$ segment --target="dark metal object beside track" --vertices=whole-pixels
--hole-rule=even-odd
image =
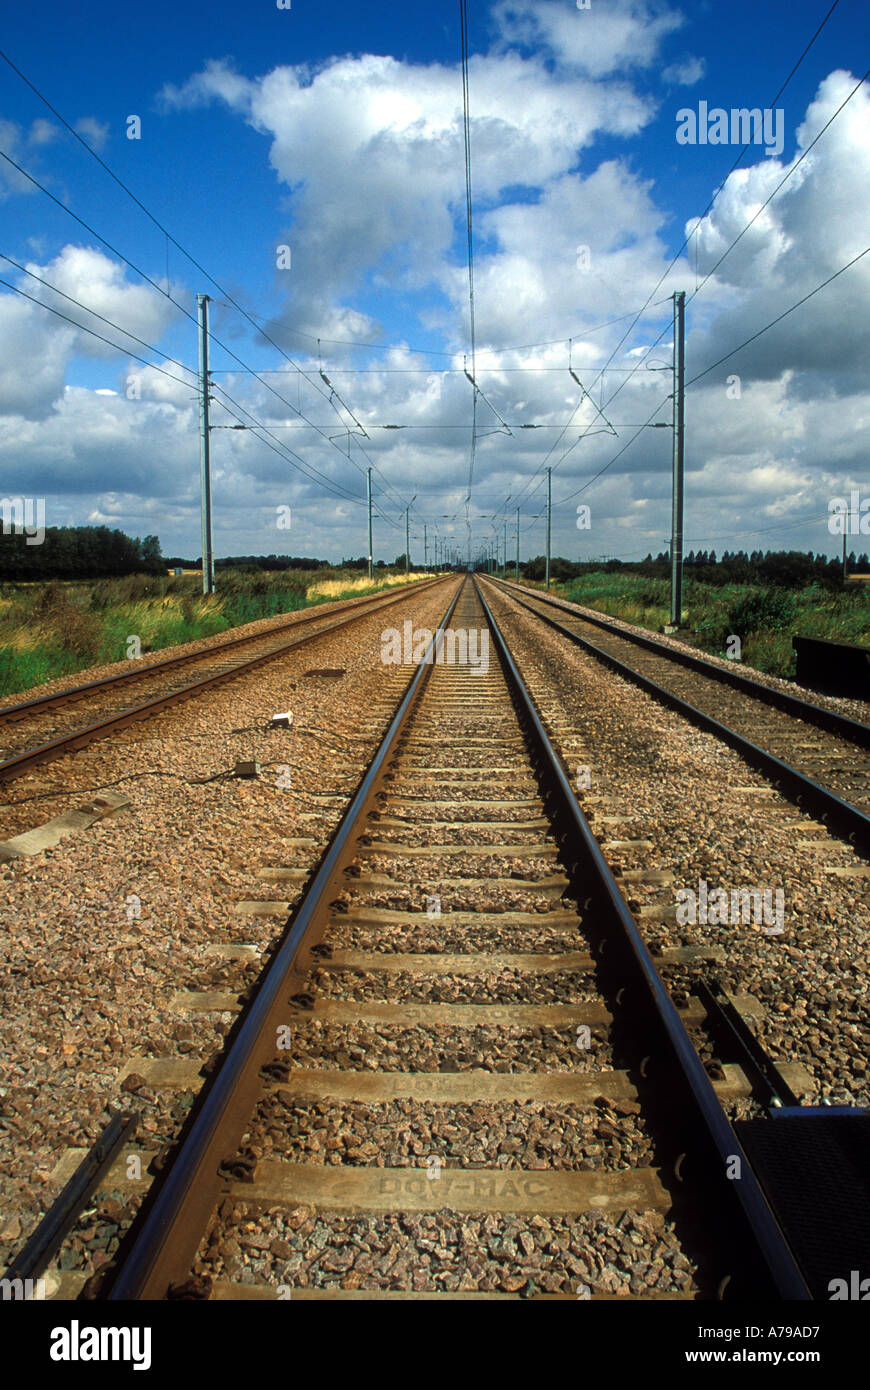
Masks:
[[[34,1278],[42,1272],[72,1226],[125,1143],[129,1142],[135,1135],[138,1119],[136,1115],[116,1114],[103,1131],[36,1229],[5,1271],[3,1278],[10,1281]]]

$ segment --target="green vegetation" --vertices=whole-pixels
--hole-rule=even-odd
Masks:
[[[733,636],[740,637],[743,663],[781,677],[793,677],[796,666],[791,637],[797,635],[864,644],[870,643],[870,560],[866,553],[848,555],[848,574],[867,578],[843,585],[842,561],[808,551],[724,552],[718,559],[715,552],[698,551],[685,556],[683,575],[682,639],[711,654],[727,657],[726,640]],[[597,563],[553,557],[550,565],[554,593],[641,627],[659,630],[670,620],[670,560],[666,552],[635,562],[612,560]],[[521,566],[524,579],[535,587],[542,587],[546,560],[540,555]]]
[[[7,696],[90,667],[125,660],[129,636],[139,636],[142,654],[208,637],[246,623],[336,599],[355,597],[405,579],[383,568],[371,586],[356,568],[333,569],[321,565],[311,570],[294,569],[275,572],[221,568],[217,578],[218,593],[207,598],[202,595],[200,575],[168,577],[162,567],[160,575],[138,574],[92,582],[25,584],[0,583],[0,696]]]
[[[741,638],[743,663],[782,677],[794,676],[793,634],[850,642],[867,643],[870,632],[870,584],[862,583],[844,588],[813,581],[800,587],[745,582],[715,583],[695,578],[687,568],[683,590],[683,639],[709,653],[726,657],[725,640],[733,634]],[[639,626],[659,630],[669,621],[669,580],[630,572],[588,569],[583,575],[552,586],[555,594]]]

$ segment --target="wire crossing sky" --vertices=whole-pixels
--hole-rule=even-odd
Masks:
[[[553,552],[573,558],[639,558],[666,548],[670,517],[670,431],[671,298],[687,291],[686,549],[795,548],[837,553],[826,523],[831,498],[868,493],[864,435],[870,404],[870,260],[865,212],[870,191],[870,16],[861,0],[687,6],[660,0],[531,0],[331,7],[149,6],[148,24],[100,0],[72,9],[50,0],[36,15],[21,8],[5,22],[0,70],[0,425],[5,496],[45,498],[47,525],[103,524],[160,536],[165,553],[196,557],[199,547],[195,294],[210,295],[215,554],[290,552],[339,559],[366,553],[365,474],[373,468],[376,558],[391,561],[404,549],[404,509],[410,503],[412,559],[422,563],[423,531],[472,554],[520,518],[523,557],[543,552],[546,468],[553,469]],[[578,497],[591,509],[591,527],[578,530]],[[290,505],[292,530],[276,525]]]

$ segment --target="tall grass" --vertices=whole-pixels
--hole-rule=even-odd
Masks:
[[[428,576],[415,572],[414,574],[394,574],[382,580],[371,581],[366,577],[359,577],[351,580],[338,578],[319,581],[309,586],[307,590],[307,596],[310,601],[318,598],[332,600],[355,596],[383,587],[393,587],[416,582]]]
[[[323,570],[270,572],[219,569],[216,595],[203,596],[198,574],[179,577],[137,575],[91,583],[51,583],[44,585],[0,585],[0,698],[96,665],[110,664],[127,658],[128,638],[138,636],[143,654],[219,634],[231,628],[338,598],[349,597],[406,582],[406,575],[382,574],[372,583],[354,571],[337,570],[325,579]]]

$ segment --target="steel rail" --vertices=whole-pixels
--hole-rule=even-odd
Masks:
[[[865,747],[870,747],[870,725],[817,705],[798,696],[768,686],[738,671],[719,667],[702,656],[681,651],[651,637],[625,630],[601,615],[580,612],[567,601],[529,589],[510,581],[492,581],[515,597],[521,592],[543,603],[566,612],[572,616],[676,663],[735,688],[785,712]]]
[[[281,944],[271,960],[227,1053],[206,1087],[176,1157],[146,1202],[136,1236],[108,1295],[110,1301],[165,1299],[174,1283],[185,1280],[221,1190],[220,1163],[232,1153],[250,1119],[247,1088],[261,1066],[275,1060],[276,1028],[289,1017],[288,989],[301,948],[323,925],[345,869],[355,853],[356,843],[382,783],[384,771],[433,668],[425,656],[408,685],[387,730],[303,898],[288,919]],[[459,598],[461,584],[427,650],[427,657],[437,648]]]
[[[775,1061],[769,1057],[746,1021],[734,1006],[716,977],[697,979],[694,988],[706,1010],[712,1034],[719,1045],[726,1039],[736,1051],[744,1073],[757,1083],[757,1088],[763,1088],[766,1106],[801,1107],[800,1099],[782,1075]]]
[[[707,732],[730,746],[771,780],[775,787],[804,811],[810,810],[846,838],[857,852],[870,857],[870,816],[853,804],[844,800],[788,763],[623,662],[547,614],[541,612],[511,592],[509,597],[574,644],[583,648],[618,674]]]
[[[161,710],[196,696],[209,689],[248,673],[268,662],[361,619],[383,610],[407,598],[407,593],[393,594],[373,606],[346,615],[313,633],[306,633],[230,668],[193,682],[183,687],[115,713],[91,724],[69,732],[0,762],[0,782],[12,780],[20,776],[30,768],[77,750],[114,731],[151,716]]]
[[[30,714],[87,699],[92,693],[156,675],[216,656],[223,652],[254,641],[264,641],[289,629],[293,631],[314,622],[353,610],[358,611],[366,605],[375,606],[386,597],[384,592],[331,605],[317,605],[313,610],[301,616],[294,614],[290,621],[267,632],[250,633],[232,638],[213,647],[168,658],[143,667],[137,667],[49,694],[20,702],[14,705],[0,707],[0,724],[19,720]],[[413,591],[422,592],[442,580],[420,581]]]
[[[729,1206],[739,1202],[749,1235],[766,1267],[781,1299],[809,1300],[812,1296],[747,1158],[723,1110],[710,1079],[663,982],[612,873],[576,799],[564,767],[547,734],[541,718],[479,584],[475,583],[516,701],[523,712],[548,779],[554,789],[565,834],[567,854],[594,875],[595,898],[627,951],[626,961],[642,989],[671,1051],[685,1094],[694,1111],[720,1174],[719,1187],[723,1202]],[[739,1159],[740,1180],[730,1181],[725,1174],[735,1158]]]

